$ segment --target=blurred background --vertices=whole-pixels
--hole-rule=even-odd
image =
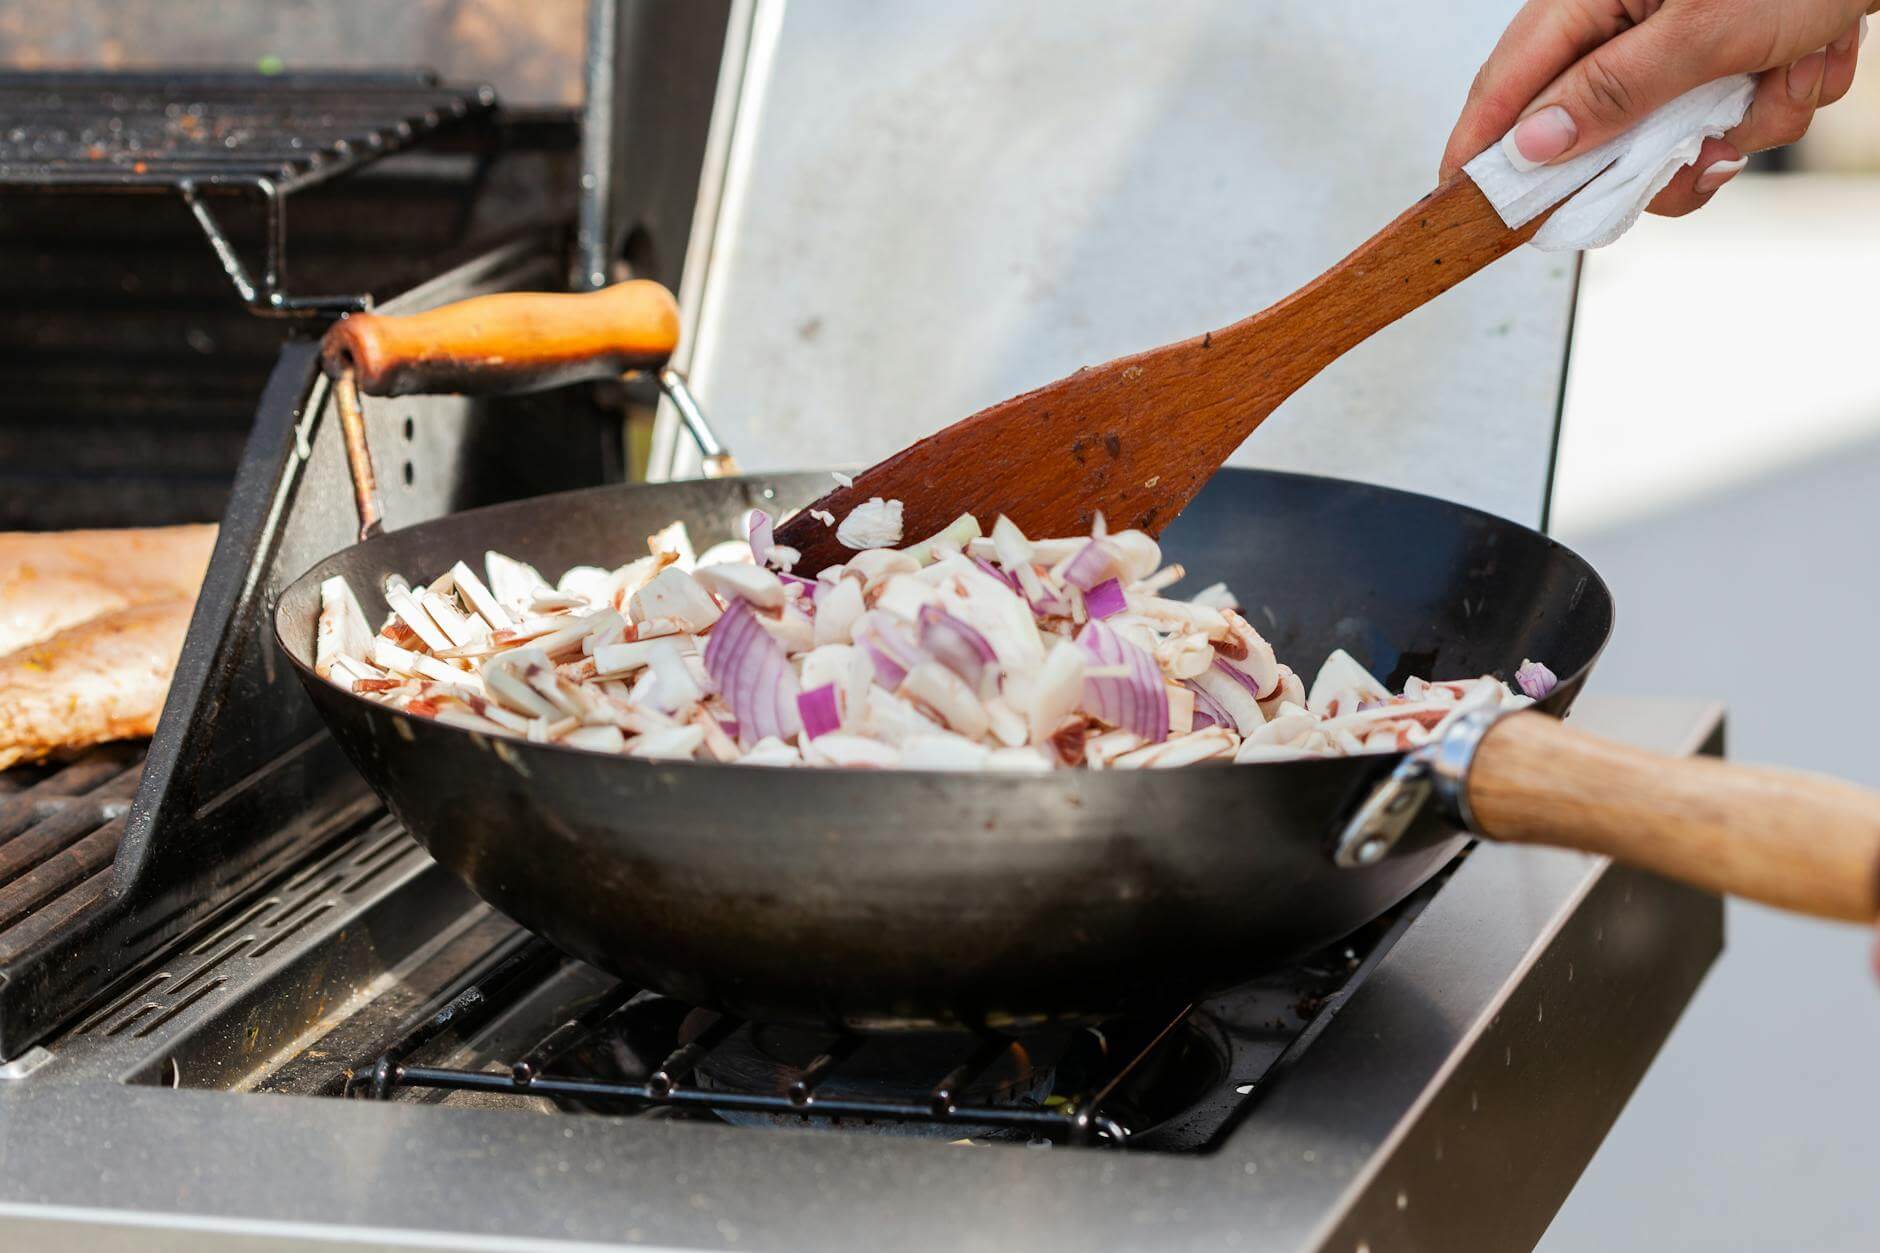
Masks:
[[[1880,531],[1880,383],[1872,334],[1880,257],[1880,71],[1864,69],[1850,98],[1820,115],[1804,144],[1758,161],[1699,214],[1677,222],[1648,218],[1617,245],[1584,260],[1549,527],[1603,570],[1621,605],[1619,630],[1594,685],[1600,692],[1717,698],[1728,705],[1733,756],[1821,770],[1880,787],[1880,746],[1856,686],[1880,611],[1874,545]],[[1880,1146],[1880,993],[1867,964],[1873,935],[1730,903],[1727,950],[1543,1242],[1545,1250],[1769,1249],[1872,1250],[1880,1213],[1872,1172]],[[169,4],[73,0],[57,5],[0,0],[0,61],[16,66],[157,66],[221,61],[264,68],[427,63],[452,80],[493,81],[507,103],[578,104],[582,0],[421,0],[401,5],[275,0],[208,35]],[[247,408],[232,406],[225,452],[231,468]],[[0,428],[0,461],[31,449]],[[1477,22],[1475,58],[1496,32]],[[1305,252],[1294,267],[1310,274],[1323,259]],[[1463,80],[1430,89],[1459,100]]]
[[[1880,73],[1864,66],[1849,98],[1818,115],[1809,137],[1775,161],[1759,159],[1699,213],[1677,221],[1648,217],[1616,244],[1584,258],[1551,529],[1588,558],[1613,585],[1620,621],[1595,682],[1597,690],[1716,697],[1729,707],[1729,751],[1735,758],[1820,770],[1880,788],[1880,733],[1832,676],[1863,658],[1880,616],[1875,544],[1880,534],[1880,370],[1875,368],[1873,294],[1880,270]],[[1872,1169],[1880,1153],[1880,990],[1869,970],[1872,934],[1729,901],[1725,951],[1540,1247],[1549,1251],[1635,1249],[1873,1249],[1880,1220]]]

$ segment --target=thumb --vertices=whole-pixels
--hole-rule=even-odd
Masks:
[[[1516,167],[1525,171],[1575,156],[1622,134],[1657,108],[1697,86],[1742,68],[1718,64],[1720,58],[1703,46],[1709,42],[1692,36],[1675,10],[1662,11],[1590,51],[1541,92],[1503,141],[1504,150]]]

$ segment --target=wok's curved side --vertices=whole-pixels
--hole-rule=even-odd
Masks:
[[[1442,865],[1462,841],[1428,820],[1378,866],[1339,871],[1327,857],[1332,828],[1395,764],[1397,756],[1141,773],[1063,771],[1042,777],[816,771],[651,763],[486,737],[394,712],[323,683],[307,670],[319,579],[343,572],[372,612],[383,572],[425,573],[493,545],[553,572],[578,560],[610,559],[674,516],[685,516],[704,541],[721,537],[750,503],[795,503],[820,491],[821,475],[593,490],[449,518],[335,555],[282,594],[276,626],[312,697],[350,757],[414,835],[489,902],[573,954],[669,993],[763,1018],[876,1028],[963,1024],[1017,1028],[1048,1017],[1091,1016],[1224,987],[1343,936],[1395,903]],[[1443,502],[1359,485],[1252,471],[1224,471],[1164,539],[1195,585],[1226,578],[1284,657],[1314,665],[1329,647],[1344,645],[1383,674],[1509,672],[1526,655],[1546,660],[1568,678],[1547,705],[1564,710],[1606,638],[1612,611],[1604,586],[1574,554],[1521,527]]]

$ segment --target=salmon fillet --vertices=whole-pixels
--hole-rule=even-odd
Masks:
[[[0,532],[0,655],[8,654],[99,615],[132,606],[183,597],[193,598],[199,589],[216,537],[217,527],[207,524],[153,528],[48,532]]]
[[[153,734],[180,652],[193,605],[192,595],[110,611],[0,658],[0,769],[58,751]]]

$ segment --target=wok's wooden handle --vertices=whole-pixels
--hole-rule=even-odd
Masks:
[[[350,365],[360,392],[390,396],[426,393],[487,393],[528,391],[664,365],[677,346],[680,330],[678,308],[671,294],[655,282],[633,279],[593,293],[505,293],[482,296],[411,315],[354,314],[335,324],[324,337],[323,356],[327,372],[336,377]]]
[[[1708,889],[1824,917],[1870,922],[1880,911],[1880,795],[1825,776],[1725,763],[1713,758],[1671,758],[1616,744],[1570,728],[1542,714],[1523,713],[1501,719],[1485,735],[1468,770],[1467,793],[1476,823],[1483,834],[1501,841],[1551,845],[1602,854]]]

